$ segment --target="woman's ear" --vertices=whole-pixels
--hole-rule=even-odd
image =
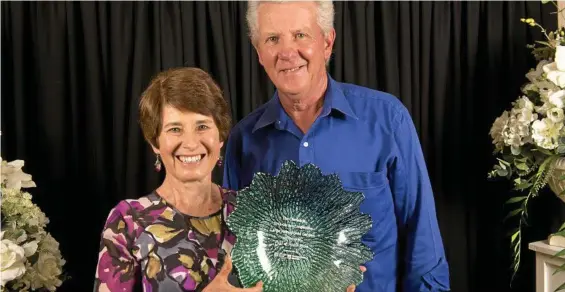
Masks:
[[[153,152],[157,155],[161,154],[160,153],[159,149],[152,145],[151,145]]]

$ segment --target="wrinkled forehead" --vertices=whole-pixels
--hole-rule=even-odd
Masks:
[[[282,33],[303,30],[307,29],[312,30],[317,28],[316,15],[317,17],[317,4],[313,2],[302,2],[299,1],[295,2],[273,3],[265,2],[261,3],[257,11],[258,15],[258,29],[260,34]]]

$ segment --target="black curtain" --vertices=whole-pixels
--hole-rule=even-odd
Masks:
[[[49,230],[60,243],[67,264],[65,268],[71,278],[60,291],[88,291],[92,289],[100,232],[109,210],[121,199],[143,196],[158,185],[161,178],[152,168],[154,158],[137,125],[137,105],[140,94],[153,75],[166,68],[181,66],[198,66],[211,73],[224,90],[236,122],[270,98],[275,89],[258,63],[256,55],[246,36],[245,2],[1,2],[2,157],[7,160],[22,159],[26,161],[25,171],[32,174],[39,187],[31,190],[35,200],[51,220]],[[518,95],[528,69],[536,64],[526,45],[543,38],[539,31],[520,22],[521,17],[533,17],[549,29],[555,29],[557,20],[552,7],[538,2],[348,2],[335,2],[337,39],[329,72],[339,81],[350,82],[393,93],[410,109],[420,135],[435,191],[439,219],[450,266],[453,291],[534,291],[533,253],[527,249],[528,241],[544,239],[555,225],[560,203],[551,195],[540,196],[532,205],[531,224],[525,231],[522,268],[513,288],[509,287],[511,271],[509,241],[505,233],[511,226],[501,220],[508,210],[502,205],[510,193],[510,182],[487,182],[486,175],[494,161],[488,132],[492,122]],[[214,179],[220,183],[222,173],[217,170]]]

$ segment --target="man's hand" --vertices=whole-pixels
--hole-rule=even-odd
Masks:
[[[354,292],[356,287],[355,285],[351,285],[347,288],[346,292]],[[366,267],[362,266],[360,266],[361,271],[364,273],[366,271]]]
[[[203,291],[204,292],[262,292],[263,283],[260,280],[255,287],[247,288],[238,288],[231,285],[228,281],[228,277],[232,269],[232,261],[230,255],[226,256],[224,265],[221,270],[217,275]]]

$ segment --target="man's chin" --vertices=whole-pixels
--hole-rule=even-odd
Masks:
[[[285,82],[279,86],[277,86],[277,91],[278,89],[279,93],[283,93],[288,96],[291,97],[297,95],[299,95],[305,91],[305,87],[303,84],[299,84],[296,80],[295,82]]]

